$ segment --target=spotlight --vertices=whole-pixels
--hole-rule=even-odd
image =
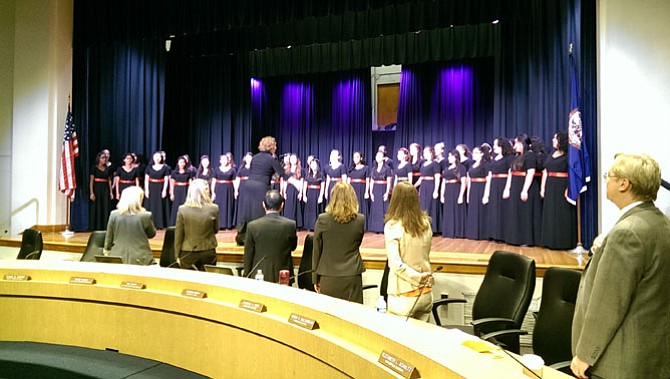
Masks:
[[[499,20],[497,19],[493,21],[492,20],[492,24],[498,24],[499,22]]]

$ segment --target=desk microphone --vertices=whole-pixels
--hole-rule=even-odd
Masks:
[[[288,281],[293,280],[303,275],[304,274],[311,273],[315,271],[316,270],[311,269],[310,270],[302,271],[304,272],[299,272],[299,273],[295,275],[290,277]]]
[[[248,272],[245,276],[246,278],[250,278],[251,276],[262,262],[268,258],[267,254],[266,256],[262,257],[252,268],[249,273]]]
[[[181,257],[177,260],[176,260],[167,266],[165,267],[168,268],[169,268],[175,265],[175,264],[179,264],[179,261],[180,260],[182,259],[187,257],[193,253],[193,251],[186,254],[182,257]]]
[[[415,301],[412,307],[408,313],[406,317],[406,322],[408,320],[418,302],[418,301],[422,294],[422,290],[428,285],[429,281],[428,279],[427,279],[425,284],[421,285],[418,289],[420,292]],[[438,266],[431,273],[430,272],[431,276],[436,272],[443,270],[443,266]]]
[[[29,260],[30,258],[31,257],[40,253],[40,251],[34,251],[29,254],[25,256],[27,257],[22,258],[25,260]]]

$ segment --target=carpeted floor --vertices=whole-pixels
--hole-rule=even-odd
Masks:
[[[114,379],[129,378],[133,379],[166,378],[181,378],[188,379],[205,378],[204,376],[163,363],[123,354],[112,351],[97,350],[67,346],[25,342],[0,342],[0,378],[43,379],[58,379],[62,378],[73,379],[103,378]]]

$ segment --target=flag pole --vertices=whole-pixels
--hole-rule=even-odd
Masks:
[[[582,254],[586,252],[586,251],[583,247],[581,233],[581,206],[580,208],[581,200],[581,194],[577,198],[576,207],[577,207],[576,211],[577,217],[577,237],[578,239],[576,247],[569,252],[577,254],[581,257]]]
[[[74,235],[74,232],[70,230],[70,210],[71,200],[70,196],[66,196],[66,222],[65,229],[61,234],[62,236],[66,238],[70,237]]]

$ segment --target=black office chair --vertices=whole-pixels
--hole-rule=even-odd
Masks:
[[[89,237],[85,251],[82,255],[80,259],[81,262],[95,262],[95,255],[102,255],[103,253],[104,244],[106,235],[106,231],[93,231]]]
[[[161,267],[169,267],[180,268],[176,261],[174,247],[175,227],[171,226],[165,229],[165,234],[159,263]]]
[[[301,260],[299,265],[298,272],[297,282],[300,289],[305,289],[314,292],[314,284],[312,280],[312,273],[308,271],[310,271],[312,267],[313,238],[313,234],[308,234],[305,238]]]
[[[460,329],[477,336],[482,336],[496,331],[508,329],[520,329],[528,308],[530,304],[535,286],[535,261],[522,255],[503,251],[495,251],[491,257],[482,283],[475,297],[472,309],[472,326],[458,327]],[[507,350],[519,353],[519,335],[498,337],[495,342],[505,346]],[[437,325],[441,325],[437,310],[441,306],[453,303],[466,303],[465,299],[440,299],[433,303],[432,313]]]
[[[31,229],[25,229],[22,236],[21,246],[18,254],[16,259],[27,260],[39,260],[43,249],[43,241],[41,232],[39,230]]]
[[[577,294],[581,277],[581,272],[570,269],[555,267],[550,267],[545,273],[543,281],[542,298],[540,307],[534,327],[532,339],[534,354],[541,356],[547,365],[570,374],[569,367],[572,359],[571,342],[571,332]],[[506,335],[515,335],[526,334],[521,330],[516,329],[494,332],[481,337],[485,338],[499,338]]]

